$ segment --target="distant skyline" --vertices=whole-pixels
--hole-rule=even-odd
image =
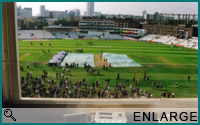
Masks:
[[[102,14],[123,14],[138,15],[142,15],[142,11],[146,9],[147,13],[152,14],[155,12],[164,13],[172,13],[179,14],[177,13],[184,14],[198,14],[198,3],[196,2],[95,2],[95,8],[94,10],[98,12],[102,12]],[[17,2],[17,6],[21,5],[23,7],[21,8],[27,7],[31,7],[33,11],[33,16],[39,15],[40,11],[39,7],[42,5],[45,5],[45,8],[48,10],[52,10],[63,11],[67,10],[80,9],[81,13],[82,16],[86,10],[86,2]]]

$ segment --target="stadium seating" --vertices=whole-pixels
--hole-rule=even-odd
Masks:
[[[18,30],[18,39],[22,40],[33,39],[52,39],[56,37],[50,32],[42,30]]]
[[[62,38],[68,39],[69,38],[66,32],[60,31],[53,31],[55,32],[51,32],[54,34],[55,38],[60,39],[64,39]]]
[[[73,39],[78,38],[78,35],[73,31],[65,32],[67,31],[53,31],[53,32],[42,30],[18,30],[18,39],[22,40],[37,39],[64,39],[62,38],[69,39]]]
[[[183,46],[187,48],[199,49],[198,48],[198,39],[197,37],[193,37],[189,39],[180,39],[172,36],[156,35],[151,34],[147,35],[139,39],[141,41],[154,42],[170,45],[172,44],[178,46]]]
[[[74,39],[78,38],[78,35],[73,31],[69,31],[69,34],[70,38]]]
[[[105,34],[104,37],[104,39],[122,39],[122,37],[120,35],[116,34]]]
[[[73,31],[66,32],[62,31],[53,31],[53,32],[42,30],[18,30],[18,39],[23,40],[40,39],[64,39],[62,38],[69,39],[77,39],[78,37],[77,33]],[[183,46],[187,48],[199,49],[198,48],[198,37],[193,37],[189,39],[179,39],[173,36],[157,35],[153,34],[149,34],[139,39],[139,41],[143,41],[160,43],[170,45],[172,44],[178,46]],[[103,36],[101,36],[93,34],[84,34],[84,38],[87,39],[97,39],[101,38],[106,39],[120,40],[125,39],[131,39],[128,37],[123,37],[117,34],[106,34]]]

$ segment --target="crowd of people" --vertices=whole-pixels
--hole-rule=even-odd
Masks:
[[[130,97],[137,98],[141,96],[144,96],[148,98],[152,97],[152,94],[144,90],[144,92],[140,90],[139,86],[135,86],[135,89],[132,84],[129,84],[129,82],[126,78],[123,83],[119,82],[119,74],[117,74],[116,86],[112,89],[111,90],[111,86],[110,79],[105,79],[105,84],[103,84],[98,80],[90,85],[87,82],[85,78],[79,81],[72,83],[72,82],[67,76],[66,78],[64,74],[70,74],[71,71],[64,72],[67,70],[63,69],[62,72],[62,76],[60,73],[56,73],[56,78],[55,80],[51,80],[48,78],[48,74],[49,73],[44,70],[42,75],[35,78],[34,79],[31,73],[27,73],[25,77],[21,77],[22,90],[23,90],[22,96],[25,97],[45,97],[66,98],[126,98]],[[127,85],[130,85],[130,89],[128,91]],[[44,84],[46,83],[47,85]]]
[[[50,54],[50,49],[42,49],[42,53],[44,53],[49,52]],[[43,43],[41,41],[40,44],[41,48],[43,45]],[[33,42],[30,42],[31,47],[33,44]],[[51,43],[49,43],[48,45],[50,48],[51,44]]]
[[[25,77],[21,77],[22,96],[25,97],[38,97],[61,98],[149,98],[153,97],[153,96],[152,92],[145,90],[140,89],[141,84],[139,78],[136,79],[136,75],[134,73],[131,80],[129,79],[121,79],[119,71],[116,75],[116,80],[111,83],[111,79],[110,78],[106,79],[102,84],[102,81],[98,80],[92,83],[88,83],[85,77],[81,80],[73,82],[69,78],[70,75],[71,77],[71,68],[63,67],[61,73],[57,72],[55,74],[55,79],[53,78],[48,76],[49,73],[45,70],[44,69],[41,76],[33,77],[32,73],[28,72],[27,72]],[[100,69],[94,69],[89,65],[85,64],[84,69],[90,74],[97,72],[97,74],[100,74]],[[176,93],[168,91],[164,91],[161,93],[161,97],[174,98]],[[157,88],[162,90],[164,84],[160,83],[156,83],[154,80],[152,83],[152,91]],[[150,75],[147,75],[146,70],[144,70],[143,77],[144,75],[143,80],[150,80]],[[188,81],[190,81],[191,77],[189,75],[188,77]],[[23,66],[19,67],[24,71]],[[34,61],[34,66],[38,66],[37,65]],[[112,83],[115,82],[115,85]],[[28,65],[27,70],[29,67]]]
[[[87,41],[87,45],[93,45],[93,42],[89,41],[88,43]]]
[[[83,49],[75,49],[75,52],[78,53],[83,53]]]
[[[49,52],[50,54],[50,49],[44,50],[46,49],[42,49],[42,53],[43,53]]]
[[[86,63],[84,63],[84,68],[87,72],[87,74],[93,75],[98,74],[96,75],[100,75],[100,70],[92,67],[88,64]]]
[[[152,91],[158,89],[162,91],[160,96],[166,98],[171,98],[169,97],[175,98],[175,93],[170,91],[162,90],[164,86],[161,82],[152,81],[152,89],[151,91],[144,90],[140,89],[141,85],[140,79],[134,74],[131,79],[121,78],[119,71],[116,75],[116,79],[115,80],[108,78],[103,81],[97,80],[94,82],[90,83],[85,78],[75,81],[71,82],[73,81],[68,77],[72,75],[71,74],[73,67],[78,68],[80,64],[76,63],[70,63],[72,64],[65,63],[65,67],[63,67],[61,72],[57,72],[54,70],[58,67],[52,67],[55,73],[55,77],[53,78],[48,75],[49,73],[45,70],[38,76],[33,77],[33,73],[27,71],[26,76],[22,76],[21,79],[22,97],[33,97],[40,98],[38,97],[61,98],[152,98],[153,96]],[[100,75],[100,69],[98,68],[91,67],[89,64],[85,63],[84,68],[88,75]],[[150,81],[150,75],[144,69],[142,81]],[[103,70],[108,70],[108,67],[112,67],[110,63],[107,67],[105,64],[101,66]],[[79,53],[83,52],[83,49],[78,49],[74,51],[76,51]],[[33,61],[33,66],[37,68],[37,63]],[[20,70],[24,72],[24,67],[20,65]],[[192,80],[190,74],[188,77],[188,81]],[[88,45],[93,45],[93,42],[87,42]],[[178,88],[178,82],[175,83],[175,88]],[[27,64],[26,68],[29,69],[30,65]],[[43,47],[43,42],[39,44]],[[103,50],[100,57],[102,59]],[[67,53],[71,53],[70,49]],[[46,50],[42,50],[43,53]],[[47,51],[50,52],[50,49]],[[31,41],[31,45],[33,45],[32,43]],[[51,44],[48,45],[51,46]]]

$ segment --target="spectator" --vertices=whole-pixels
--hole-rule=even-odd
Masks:
[[[157,83],[157,88],[159,88],[159,83]]]
[[[171,94],[168,90],[168,92],[167,97],[170,98]]]
[[[178,85],[178,82],[176,82],[175,86],[177,89]]]
[[[188,79],[189,82],[191,78],[191,77],[189,74]]]
[[[151,79],[150,78],[150,75],[147,75],[147,80]]]
[[[27,69],[29,69],[29,64],[27,64]]]
[[[160,85],[161,90],[163,87],[161,82]]]
[[[133,81],[135,81],[135,74],[133,74]]]
[[[175,98],[175,93],[173,91],[172,95],[172,98]]]
[[[152,84],[152,89],[154,89],[155,85],[155,81],[153,81]]]
[[[120,76],[119,72],[118,72],[116,80],[119,80],[120,78]]]

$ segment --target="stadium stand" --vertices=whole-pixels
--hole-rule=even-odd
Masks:
[[[115,34],[105,34],[104,37],[104,39],[121,39],[123,38],[119,35]]]
[[[72,31],[64,32],[66,31],[54,31],[52,32],[44,30],[18,30],[18,39],[22,40],[41,39],[75,39],[79,38],[76,32]],[[198,49],[198,37],[193,37],[189,39],[180,39],[173,36],[156,35],[150,34],[139,39],[139,41],[143,41],[160,43],[170,45],[182,46],[188,48]],[[119,35],[115,34],[105,34],[102,36],[103,35],[93,34],[84,34],[84,39],[97,39],[101,38],[105,39],[120,40],[125,39],[130,39],[130,38],[125,36],[123,37]]]
[[[182,41],[184,42],[179,43],[179,44],[188,48],[198,49],[198,38],[197,37],[193,37],[190,39]]]
[[[33,39],[34,37],[34,35],[33,30],[28,30],[26,31],[22,30],[18,30],[18,38],[21,39]]]
[[[41,30],[40,30],[18,30],[18,39],[22,40],[33,39],[52,39],[56,37],[50,32]]]
[[[78,38],[78,35],[73,31],[66,32],[62,31],[54,31],[52,32],[44,30],[18,30],[18,39],[22,40],[37,39],[64,39],[62,38],[69,39],[73,39]]]
[[[143,41],[152,42],[160,43],[170,45],[180,46],[188,48],[197,49],[198,49],[198,39],[197,37],[193,37],[189,39],[180,39],[172,36],[156,35],[148,34],[150,35],[147,35],[139,39],[139,41]]]
[[[134,38],[126,36],[123,36],[123,39],[134,39]],[[136,39],[135,38],[135,40],[136,40]]]
[[[156,35],[147,35],[143,37],[138,40],[145,41],[152,41]]]
[[[56,32],[55,30],[53,33],[55,37],[55,38],[60,39],[64,39],[62,38],[68,39],[69,38],[66,32],[58,31]]]
[[[93,35],[83,34],[85,35],[81,34],[80,36],[84,36],[84,39],[98,39],[102,37],[98,35]]]
[[[70,37],[70,38],[75,39],[79,38],[78,37],[78,36],[74,31],[70,31],[68,32]]]

